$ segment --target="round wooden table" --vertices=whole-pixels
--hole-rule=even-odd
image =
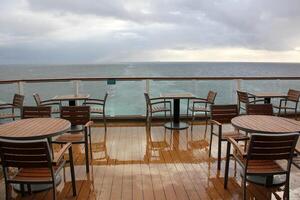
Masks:
[[[34,140],[48,138],[64,133],[70,129],[71,125],[72,124],[68,121],[63,119],[53,118],[32,118],[28,119],[23,119],[8,123],[7,123],[0,125],[0,138],[18,140]]]
[[[55,118],[31,118],[29,119],[23,119],[8,123],[0,125],[0,138],[6,139],[17,140],[35,140],[47,138],[48,140],[55,136],[62,134],[69,130],[72,124],[67,120]],[[32,192],[36,192],[46,190],[53,187],[51,184],[40,184],[36,185],[31,183],[31,188]],[[15,184],[13,188],[20,192],[20,185]],[[57,176],[56,182],[58,185],[61,181],[61,177]],[[24,186],[25,193],[27,190],[27,186]]]
[[[300,132],[300,121],[295,120],[281,117],[262,115],[244,115],[236,117],[231,120],[232,125],[237,129],[244,131],[248,133],[257,133],[274,134],[278,134],[291,133]],[[252,176],[248,178],[248,180],[257,184],[270,186],[275,185],[279,185],[284,181],[281,177],[265,176]]]
[[[248,133],[273,133],[271,134],[278,133],[289,133],[300,132],[300,121],[297,121],[293,119],[290,119],[281,117],[262,115],[242,115],[244,116],[239,116],[232,119],[231,122],[233,126],[237,129],[244,131]]]

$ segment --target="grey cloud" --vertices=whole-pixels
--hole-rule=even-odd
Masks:
[[[148,52],[164,49],[187,50],[193,49],[200,50],[214,48],[231,47],[277,51],[290,50],[300,46],[300,0],[283,1],[279,0],[213,0],[209,1],[199,0],[158,0],[148,1],[134,0],[129,1],[113,0],[105,1],[89,0],[85,1],[75,0],[24,0],[21,5],[15,0],[5,0],[1,2],[0,13],[0,42],[0,63],[20,63],[24,62],[53,63],[78,63],[115,60],[120,61],[125,60],[134,54],[138,54],[143,51]],[[72,29],[89,18],[104,20],[115,19],[128,24],[126,26],[112,30],[105,34],[100,34],[108,30],[98,29],[99,33],[89,35],[89,30],[77,30],[88,36],[78,39],[68,39],[68,35],[59,36],[66,29]]]

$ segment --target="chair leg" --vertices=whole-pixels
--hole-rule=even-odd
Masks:
[[[104,123],[105,131],[107,130],[107,126],[106,117],[104,113],[103,115],[103,119]]]
[[[211,157],[211,150],[212,144],[213,134],[211,133],[210,137],[209,150],[209,157]]]
[[[206,123],[205,127],[205,131],[204,138],[206,138],[207,131],[208,123],[208,117],[206,111],[205,113]]]
[[[91,129],[89,126],[89,139],[90,153],[90,157],[92,161],[93,159],[93,154],[92,147],[92,143],[91,136],[92,138],[91,133]]]
[[[6,200],[9,200],[10,198],[10,193],[9,188],[10,184],[6,183],[5,184],[5,188],[6,196]]]
[[[218,138],[218,158],[217,169],[220,170],[221,166],[221,138]]]
[[[85,145],[84,143],[85,147],[85,152],[86,166],[86,173],[89,173],[89,160],[88,145],[88,138],[87,131],[85,131]]]
[[[286,177],[286,181],[283,197],[283,199],[287,199],[288,200],[289,198],[289,174],[287,174]]]
[[[230,142],[227,142],[227,146],[226,159],[225,169],[224,180],[224,188],[227,189],[228,179],[229,170],[230,154],[231,145]]]
[[[244,171],[243,184],[242,182],[243,188],[243,199],[246,200],[246,195],[247,197],[246,191],[247,193],[246,189],[247,191],[246,184],[246,174]]]
[[[69,150],[70,164],[70,168],[71,176],[72,184],[73,196],[76,196],[76,187],[75,180],[76,182],[75,178],[75,174],[74,165],[73,158],[72,147],[70,147]]]
[[[191,132],[193,129],[193,123],[195,118],[195,114],[193,109],[192,114],[191,127]]]
[[[53,188],[52,190],[53,192],[53,200],[56,200],[57,199],[56,188],[55,179],[52,184]]]

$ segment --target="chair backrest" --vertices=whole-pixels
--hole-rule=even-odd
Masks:
[[[108,93],[106,91],[103,101],[103,111],[105,108],[106,102],[108,97]]]
[[[217,93],[212,91],[209,91],[207,96],[207,100],[208,102],[213,104],[215,100]]]
[[[61,106],[60,117],[63,119],[69,120],[70,121],[72,125],[84,125],[88,122],[90,121],[90,107],[88,106],[63,106],[62,108]]]
[[[10,167],[21,168],[51,168],[52,164],[51,163],[51,158],[50,149],[47,140],[29,141],[24,141],[6,140],[0,139],[0,149],[1,161],[4,168]]]
[[[20,108],[24,107],[23,106],[24,100],[24,96],[19,94],[15,94],[13,100],[13,106]]]
[[[232,118],[238,116],[238,108],[236,104],[231,104],[233,105],[211,105],[211,119],[214,120],[215,120],[221,123],[230,123]]]
[[[243,103],[248,104],[249,100],[248,97],[248,93],[246,92],[241,91],[237,90],[238,100],[238,101]]]
[[[291,89],[290,88],[287,95],[287,99],[290,101],[298,102],[299,100],[300,95],[300,91],[295,90]]]
[[[37,106],[40,106],[41,105],[41,101],[42,101],[38,93],[34,93],[33,96]]]
[[[294,150],[299,136],[299,133],[292,133],[286,134],[288,133],[284,134],[252,134],[250,141],[250,142],[247,155],[247,160],[275,160],[292,159]]]
[[[248,104],[246,107],[246,114],[251,115],[273,115],[273,105],[271,104]]]
[[[148,93],[144,93],[146,104],[148,110],[149,105],[151,104],[149,94]]]
[[[41,107],[41,106],[36,107],[32,106],[24,106],[22,110],[22,119],[31,118],[50,118],[51,116],[51,107],[45,106]]]

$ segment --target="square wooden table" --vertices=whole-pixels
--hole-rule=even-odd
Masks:
[[[76,105],[76,101],[79,100],[86,100],[91,96],[88,94],[80,94],[76,95],[72,94],[70,95],[66,95],[56,96],[52,98],[51,99],[51,100],[62,101],[69,101],[69,106],[74,106]]]
[[[165,127],[169,129],[175,129],[179,130],[188,128],[188,124],[183,122],[180,122],[180,99],[189,99],[194,97],[195,96],[191,93],[164,93],[160,94],[161,99],[162,98],[169,99],[173,99],[173,122],[169,122],[165,124]]]
[[[248,94],[257,98],[264,98],[264,101],[266,104],[270,104],[271,102],[271,98],[284,98],[288,95],[282,93],[274,92],[248,92]]]

